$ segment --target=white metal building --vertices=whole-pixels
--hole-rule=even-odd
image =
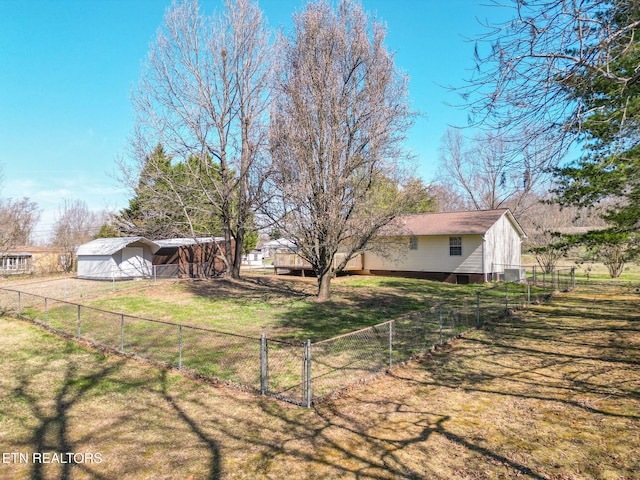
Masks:
[[[79,247],[77,252],[78,262],[78,278],[106,280],[139,278],[150,277],[152,273],[152,256],[161,246],[143,237],[125,237],[121,238],[103,238],[94,240]]]

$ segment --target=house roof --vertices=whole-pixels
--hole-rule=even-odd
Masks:
[[[78,256],[99,255],[111,255],[133,243],[140,243],[148,245],[154,253],[161,247],[156,243],[143,237],[120,237],[118,238],[103,238],[97,239],[82,245],[78,249],[77,254]]]
[[[155,243],[161,247],[159,248],[169,248],[185,246],[190,246],[190,245],[207,243],[222,242],[225,240],[224,237],[201,237],[199,238],[174,238],[170,239],[156,240]]]
[[[0,252],[0,257],[4,258],[11,257],[33,257],[32,253],[23,251],[12,251],[8,252]]]
[[[508,209],[491,210],[465,211],[441,213],[426,213],[403,216],[397,218],[391,227],[399,231],[395,235],[408,236],[428,236],[447,235],[484,234],[505,214],[519,235],[524,238],[526,234]]]
[[[262,248],[271,249],[276,249],[280,248],[285,249],[295,249],[296,245],[293,241],[283,238],[271,240],[262,244]]]
[[[54,246],[32,246],[25,245],[21,246],[17,246],[14,248],[8,250],[4,253],[19,254],[29,254],[34,255],[38,254],[42,255],[64,253],[64,249]]]

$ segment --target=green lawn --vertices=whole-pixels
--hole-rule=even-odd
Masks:
[[[454,285],[422,280],[376,277],[341,277],[335,280],[332,301],[322,303],[315,301],[315,280],[285,277],[251,276],[241,281],[224,280],[166,281],[151,285],[112,292],[85,300],[81,306],[49,300],[46,305],[41,297],[22,295],[22,315],[58,330],[126,353],[191,370],[201,375],[260,389],[260,336],[264,333],[272,340],[285,341],[296,345],[269,343],[269,391],[297,402],[303,402],[302,379],[302,341],[309,339],[314,343],[395,319],[412,312],[428,312],[396,323],[393,332],[393,350],[389,352],[389,327],[385,325],[374,331],[315,346],[313,355],[316,359],[314,399],[329,394],[352,382],[411,356],[476,325],[476,292],[482,292],[483,318],[492,318],[505,312],[504,289],[483,285]]]
[[[321,304],[314,300],[315,279],[258,276],[249,276],[243,281],[218,280],[185,282],[165,282],[133,294],[121,293],[90,301],[87,305],[128,314],[258,337],[263,332],[274,338],[299,341],[310,339],[314,342],[394,319],[409,312],[426,309],[442,302],[448,305],[461,304],[475,304],[476,292],[487,291],[486,285],[455,285],[414,279],[362,276],[347,276],[334,279],[332,300]],[[499,292],[486,293],[487,297],[504,294]]]

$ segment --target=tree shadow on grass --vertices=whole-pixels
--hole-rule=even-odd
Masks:
[[[93,417],[87,414],[85,405],[95,405],[103,399],[109,400],[110,395],[125,395],[129,392],[144,392],[162,400],[158,414],[167,416],[162,403],[168,404],[176,415],[168,417],[178,420],[162,428],[165,433],[173,432],[183,440],[191,432],[196,440],[203,445],[209,456],[209,467],[206,479],[215,480],[221,478],[221,459],[219,445],[198,426],[198,421],[190,416],[169,392],[166,369],[159,369],[159,376],[133,377],[129,371],[131,367],[127,359],[95,353],[88,354],[71,342],[65,342],[63,351],[49,350],[42,357],[29,353],[35,361],[29,362],[37,367],[24,367],[15,373],[15,385],[3,400],[10,402],[0,413],[8,418],[17,417],[11,406],[19,406],[27,412],[29,421],[16,445],[22,454],[28,455],[29,478],[36,480],[69,479],[81,474],[101,480],[113,479],[114,467],[118,474],[143,478],[151,467],[144,460],[144,452],[150,448],[172,453],[178,447],[169,436],[168,440],[145,439],[140,425],[153,425],[155,404],[129,404],[126,409],[120,408],[108,417],[104,418],[104,411],[97,415],[100,426],[93,424]],[[122,461],[111,454],[87,449],[87,445],[121,446],[126,442],[132,455],[122,465],[107,465]]]
[[[640,425],[637,408],[640,397],[640,341],[625,337],[635,333],[638,316],[630,304],[615,304],[614,322],[606,311],[567,315],[573,309],[560,298],[559,304],[553,306],[554,314],[541,307],[540,311],[526,312],[494,322],[483,332],[456,340],[453,345],[409,367],[393,371],[388,375],[399,380],[398,384],[413,385],[407,398],[386,390],[388,383],[383,383],[380,391],[376,391],[379,380],[374,380],[361,391],[358,386],[338,400],[318,406],[315,413],[322,419],[311,426],[305,419],[295,420],[264,403],[264,411],[284,422],[316,447],[311,452],[284,445],[287,453],[309,462],[325,465],[344,475],[359,478],[386,478],[390,475],[400,478],[448,478],[433,462],[430,440],[440,436],[475,457],[475,464],[507,469],[510,476],[538,479],[554,477],[570,464],[542,465],[533,456],[513,454],[512,449],[460,431],[460,424],[449,425],[453,415],[466,424],[475,420],[462,418],[458,408],[437,413],[430,408],[430,393],[456,392],[468,402],[475,398],[489,399],[488,403],[496,405],[496,415],[507,424],[523,421],[525,426],[514,427],[517,435],[535,435],[535,427],[527,427],[527,422],[534,422],[526,409],[534,409],[539,417],[549,412],[559,416],[543,420],[545,428],[557,426],[558,444],[588,452],[581,461],[582,474],[589,475],[609,465],[628,473],[633,460],[620,467],[599,442],[617,442],[617,425],[624,421],[632,429]],[[574,439],[570,432],[581,433],[581,418],[588,421],[592,443],[583,444],[584,439]],[[476,418],[486,422],[482,428],[493,428],[491,407],[479,406],[484,411]],[[509,408],[526,407],[516,417],[507,418],[512,412],[498,412],[502,399]],[[422,465],[410,458],[422,455]],[[514,446],[521,443],[520,437],[512,438]],[[419,399],[417,392],[424,392],[424,403]]]
[[[504,456],[470,439],[459,435],[447,427],[447,423],[451,418],[448,414],[413,409],[400,400],[360,398],[356,392],[348,399],[350,406],[343,402],[338,405],[327,403],[307,415],[295,416],[266,402],[262,403],[263,412],[282,425],[295,441],[285,442],[277,446],[260,442],[254,444],[273,451],[274,457],[285,456],[307,463],[309,472],[324,468],[330,473],[322,473],[331,478],[386,479],[391,477],[414,480],[423,479],[448,479],[461,466],[452,461],[449,472],[436,462],[432,462],[432,449],[437,448],[438,440],[431,443],[433,437],[441,437],[467,451],[512,472],[516,476],[534,479],[548,478],[525,465]],[[437,454],[447,457],[441,449]]]
[[[210,468],[208,478],[214,480],[221,478],[221,462],[220,447],[216,441],[201,426],[197,418],[190,416],[185,409],[181,406],[179,401],[170,393],[167,380],[167,370],[161,370],[161,388],[162,396],[172,409],[178,416],[182,422],[188,426],[192,433],[196,435],[199,441],[206,445],[209,457]]]
[[[57,478],[64,479],[71,478],[72,470],[77,468],[99,479],[105,478],[92,468],[94,459],[85,459],[84,455],[76,463],[75,456],[68,456],[79,452],[69,434],[70,422],[70,411],[97,387],[100,383],[119,369],[123,362],[108,365],[86,373],[81,372],[82,367],[74,361],[67,361],[61,385],[52,392],[53,408],[47,406],[47,402],[42,400],[42,392],[34,393],[34,373],[24,369],[18,374],[18,384],[10,395],[19,402],[27,405],[32,415],[37,422],[30,436],[24,441],[24,446],[29,446],[34,454],[31,458],[30,478],[37,480],[51,478],[49,474],[45,475],[44,467],[49,463],[60,465]],[[65,353],[70,354],[75,350],[68,343]]]
[[[239,305],[272,302],[275,306],[273,314],[273,328],[278,331],[277,338],[282,340],[299,341],[310,339],[314,342],[390,320],[409,312],[426,308],[430,304],[415,292],[369,288],[351,288],[339,285],[332,299],[324,303],[315,302],[314,287],[310,282],[297,279],[285,279],[269,277],[249,277],[238,281],[225,279],[219,279],[185,283],[185,288],[191,293],[200,297],[230,300]]]
[[[182,283],[186,290],[194,295],[205,298],[250,301],[267,301],[275,297],[281,297],[285,300],[296,300],[308,298],[313,294],[306,284],[292,281],[288,282],[268,277],[251,277],[238,280],[224,278],[192,280]]]
[[[592,395],[636,401],[640,399],[640,378],[637,373],[640,362],[640,336],[634,341],[624,337],[620,338],[618,333],[633,331],[638,316],[630,313],[624,318],[617,317],[615,326],[601,324],[611,317],[595,315],[589,317],[579,316],[573,322],[567,319],[565,308],[557,308],[552,316],[547,312],[518,315],[494,322],[480,335],[460,339],[457,344],[464,346],[464,355],[437,355],[426,359],[424,367],[429,370],[431,380],[424,385],[450,388],[552,402],[584,410],[594,414],[640,420],[640,415],[618,413],[598,408],[580,399],[575,400],[569,397]],[[416,381],[393,372],[390,374],[410,383]],[[579,326],[589,319],[590,327]]]
[[[289,338],[295,340],[302,341],[309,339],[314,342],[323,340],[388,321],[410,312],[426,308],[424,304],[416,304],[398,295],[376,294],[345,295],[340,299],[334,299],[323,303],[309,302],[303,302],[292,305],[284,312],[280,313],[276,316],[276,321],[279,327],[292,332]]]

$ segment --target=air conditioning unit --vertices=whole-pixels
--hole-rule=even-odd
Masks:
[[[525,281],[526,277],[526,269],[522,268],[504,268],[504,281],[509,282],[517,283]]]

